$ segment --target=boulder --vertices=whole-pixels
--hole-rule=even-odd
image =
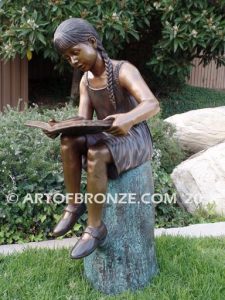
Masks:
[[[225,140],[225,106],[221,106],[221,107],[201,109],[189,111],[181,114],[177,114],[163,120],[175,126],[176,130],[174,135],[183,149],[193,154],[208,148],[217,144]]]
[[[219,215],[225,215],[225,142],[224,142],[205,150],[204,150],[190,157],[190,158],[183,162],[174,169],[171,175],[174,184],[179,195],[180,204],[191,213],[193,213],[199,208],[203,208],[207,210],[211,208]]]

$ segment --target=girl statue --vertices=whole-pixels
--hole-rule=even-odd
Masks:
[[[146,120],[159,112],[159,104],[135,66],[126,61],[119,61],[110,59],[107,54],[95,29],[85,20],[77,18],[71,18],[61,23],[56,30],[54,36],[54,43],[55,47],[69,63],[73,68],[77,68],[84,73],[80,83],[80,99],[78,116],[83,119],[92,120],[94,111],[99,120],[114,119],[111,128],[105,132],[80,136],[61,136],[61,152],[66,192],[74,195],[65,208],[62,218],[53,230],[54,236],[61,236],[70,230],[85,211],[85,204],[78,201],[77,195],[80,191],[80,184],[82,167],[86,167],[87,173],[87,192],[94,196],[106,193],[108,178],[115,179],[123,172],[141,165],[152,157],[152,139]],[[88,222],[83,234],[72,250],[71,258],[77,259],[82,258],[90,254],[100,245],[104,242],[107,234],[107,228],[101,219],[103,206],[99,201],[89,201],[87,205],[88,213]],[[47,134],[53,138],[55,137],[49,133]]]

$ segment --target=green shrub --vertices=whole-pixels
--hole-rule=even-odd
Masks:
[[[112,54],[116,54],[119,50],[123,49],[126,42],[139,39],[139,34],[137,30],[149,26],[149,22],[146,13],[151,10],[150,4],[146,3],[145,5],[136,0],[128,1],[121,1],[117,2],[96,0],[84,1],[48,0],[36,1],[28,0],[14,0],[13,2],[8,0],[3,0],[0,4],[0,16],[1,20],[0,31],[3,45],[0,49],[0,54],[5,59],[12,57],[17,53],[23,56],[27,55],[28,59],[32,59],[32,52],[41,52],[45,58],[57,59],[58,55],[53,46],[52,40],[54,32],[59,24],[66,19],[73,17],[83,18],[89,20],[97,29],[103,39],[108,51]]]
[[[160,156],[160,168],[162,168],[166,173],[170,174],[176,165],[177,165],[185,158],[185,154],[181,149],[177,141],[173,138],[173,134],[175,130],[171,125],[165,122],[161,119],[160,115],[158,115],[150,119],[149,123],[151,130],[155,147],[158,151],[157,155]]]
[[[35,129],[24,126],[24,123],[28,120],[48,120],[53,117],[59,120],[65,119],[76,113],[75,109],[69,105],[64,108],[53,110],[44,109],[40,110],[38,107],[27,109],[23,112],[19,112],[15,109],[8,108],[1,116],[0,121],[0,164],[1,162],[0,174],[0,244],[7,243],[15,243],[27,241],[37,241],[51,238],[51,230],[58,221],[61,215],[64,204],[48,203],[48,199],[39,203],[32,204],[28,199],[35,200],[34,193],[50,194],[61,193],[65,192],[63,181],[62,165],[59,150],[59,139],[51,140],[42,133],[40,129]],[[171,196],[175,191],[169,174],[176,165],[180,163],[184,156],[177,143],[172,136],[173,130],[170,125],[163,122],[158,115],[149,121],[154,141],[153,171],[155,183],[155,193],[166,193]],[[185,216],[185,222],[188,222],[188,214],[183,212],[176,204],[169,204],[161,203],[156,208],[156,224],[161,225],[173,226],[176,224],[183,224],[180,215]],[[7,203],[6,196],[12,193],[18,194],[19,200],[17,203]],[[79,223],[75,226],[74,231],[79,232],[86,219],[86,215],[84,215]],[[86,181],[85,174],[83,174],[81,191],[84,192],[86,188]],[[27,201],[23,200],[25,196]],[[30,194],[30,198],[26,197]]]
[[[181,90],[174,92],[170,92],[168,96],[160,98],[160,103],[162,110],[162,115],[164,119],[172,115],[185,112],[191,110],[205,108],[210,107],[225,106],[225,91],[217,91],[210,89],[185,85]]]
[[[58,55],[53,48],[52,42],[53,34],[57,26],[64,20],[71,17],[79,17],[87,19],[96,27],[103,39],[103,43],[111,56],[119,56],[121,51],[124,50],[125,58],[133,62],[137,62],[137,66],[141,69],[148,63],[151,80],[162,91],[169,85],[184,81],[189,74],[193,58],[199,57],[204,64],[209,63],[213,58],[218,65],[225,63],[224,54],[225,26],[224,13],[225,1],[193,0],[186,1],[182,0],[141,1],[137,0],[109,1],[94,0],[84,1],[48,0],[13,0],[0,0],[0,35],[1,39],[0,56],[5,59],[13,57],[17,54],[31,58],[33,52],[40,53],[46,58],[50,58],[54,61],[58,60]]]
[[[65,119],[73,114],[71,107],[53,111],[45,109],[44,113],[40,113],[37,107],[22,112],[9,108],[0,117],[0,165],[1,163],[0,173],[0,243],[9,243],[25,241],[37,241],[49,237],[49,233],[54,223],[58,220],[62,210],[62,205],[39,203],[32,205],[27,197],[27,201],[22,201],[28,193],[34,202],[34,193],[47,193],[45,194],[63,193],[64,189],[62,169],[59,152],[59,143],[58,139],[52,141],[39,130],[27,127],[23,124],[28,120],[48,120],[54,116],[57,119]],[[19,200],[17,204],[6,202],[6,194],[17,193]]]
[[[156,205],[155,211],[156,217],[156,227],[166,227],[183,226],[188,224],[192,218],[189,213],[180,208],[176,202],[176,197],[173,196],[177,194],[171,178],[170,174],[174,168],[185,158],[185,154],[180,147],[177,141],[173,136],[174,130],[175,130],[170,124],[163,122],[159,115],[158,115],[150,119],[149,124],[152,133],[154,144],[154,152],[152,164],[153,168],[153,174],[155,189],[155,194],[159,194],[163,195],[163,202],[160,202],[160,198],[156,196],[154,199],[156,202],[159,201],[160,203]],[[165,202],[167,198],[168,202]]]

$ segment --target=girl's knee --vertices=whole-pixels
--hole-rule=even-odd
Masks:
[[[72,149],[76,149],[79,150],[84,148],[85,146],[85,139],[84,137],[80,137],[66,136],[62,135],[61,138],[61,151],[64,152]]]
[[[107,147],[103,145],[104,146],[98,146],[90,147],[88,150],[87,154],[87,158],[88,162],[92,163],[105,164],[110,162],[111,160],[111,155]]]

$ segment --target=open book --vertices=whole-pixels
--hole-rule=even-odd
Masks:
[[[71,135],[75,135],[77,136],[86,134],[97,133],[101,132],[110,128],[113,122],[113,119],[101,120],[86,120],[78,117],[74,117],[66,120],[60,121],[50,120],[49,122],[37,121],[28,121],[24,124],[27,126],[39,128],[43,130],[47,131],[51,133],[61,133]]]

